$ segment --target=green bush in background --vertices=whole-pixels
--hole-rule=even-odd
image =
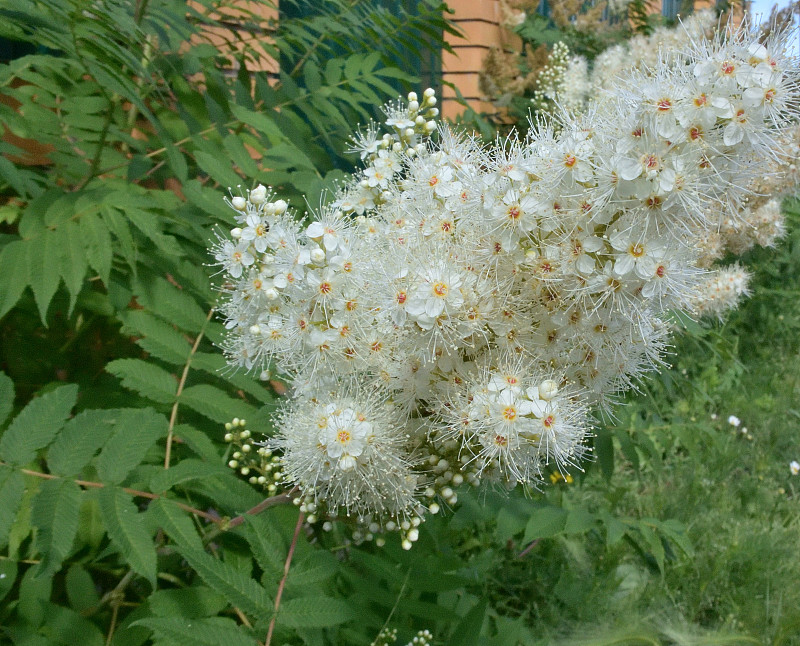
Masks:
[[[0,362],[0,644],[257,644],[270,632],[273,644],[370,644],[387,625],[404,641],[426,627],[438,644],[601,644],[800,643],[797,485],[787,465],[800,454],[797,402],[800,250],[797,202],[789,203],[791,233],[778,251],[754,250],[746,260],[757,273],[753,297],[725,326],[693,324],[679,341],[681,362],[597,430],[595,463],[545,492],[511,496],[495,491],[464,491],[455,513],[427,521],[411,553],[390,540],[385,547],[349,545],[340,526],[306,533],[284,495],[270,497],[229,470],[223,423],[244,417],[255,435],[270,432],[268,420],[279,394],[246,374],[229,374],[216,347],[223,329],[214,319],[206,248],[215,224],[229,220],[219,190],[253,177],[313,206],[354,161],[338,155],[342,140],[379,105],[418,82],[395,62],[425,34],[431,52],[440,52],[447,24],[440,5],[422,2],[413,13],[390,12],[372,3],[329,0],[311,16],[281,19],[265,48],[282,63],[279,78],[247,73],[245,62],[255,51],[244,42],[237,69],[200,35],[222,24],[211,2],[16,2],[0,7],[0,35],[39,49],[0,68],[2,130],[45,146],[46,163],[31,166],[8,137],[0,145]],[[245,26],[256,30],[256,16],[242,17]],[[727,423],[729,414],[742,419],[740,428]]]

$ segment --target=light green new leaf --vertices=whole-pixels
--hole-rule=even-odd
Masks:
[[[284,601],[279,610],[277,622],[282,625],[295,628],[324,628],[340,624],[356,618],[355,610],[344,600],[325,597],[303,597]]]
[[[180,399],[181,403],[216,422],[223,423],[229,422],[235,417],[244,418],[251,417],[255,414],[257,409],[253,406],[243,401],[232,398],[218,388],[204,384],[200,384],[185,389],[182,393]]]
[[[48,445],[62,427],[77,399],[78,385],[68,384],[33,399],[10,424],[0,440],[0,459],[18,465],[25,465],[33,460],[38,450]]]
[[[101,515],[112,543],[119,549],[122,556],[133,570],[150,581],[155,588],[157,562],[155,548],[131,496],[120,489],[113,487],[106,487],[98,491],[98,502]]]
[[[148,449],[160,438],[166,435],[168,423],[165,417],[149,409],[125,409],[119,411],[113,434],[103,448],[96,462],[99,477],[103,482],[117,484],[123,481],[130,471],[142,462]]]
[[[107,364],[106,370],[122,380],[122,385],[154,401],[162,403],[170,403],[174,401],[177,388],[177,380],[167,372],[152,363],[137,359],[118,359]]]
[[[564,530],[567,514],[566,510],[557,507],[549,506],[537,509],[532,513],[526,526],[523,542],[526,543],[539,538],[546,538],[554,536],[560,533]]]
[[[265,589],[246,574],[219,560],[202,551],[183,547],[178,547],[180,553],[208,586],[222,594],[233,605],[250,615],[257,616],[262,619],[271,612],[272,603]]]
[[[0,547],[5,547],[9,531],[13,523],[22,498],[25,487],[24,478],[20,472],[7,466],[0,466]]]
[[[49,449],[47,455],[47,461],[50,472],[63,476],[71,476],[79,473],[105,443],[113,430],[120,412],[114,408],[106,410],[87,410],[68,420]]]
[[[242,628],[230,619],[219,617],[204,619],[191,619],[180,617],[152,617],[138,620],[131,625],[136,626],[145,626],[154,632],[156,636],[177,644],[190,644],[198,646],[257,646],[258,642],[255,637],[247,635]]]
[[[203,545],[194,525],[187,513],[168,500],[158,499],[149,504],[147,512],[155,522],[178,545],[202,551]]]
[[[36,546],[42,559],[37,576],[49,576],[59,570],[64,559],[70,552],[77,532],[82,490],[73,481],[66,479],[56,479],[44,482],[34,500],[31,517],[32,523],[38,530],[36,538]]]
[[[123,313],[120,317],[124,324],[123,333],[132,334],[142,337],[136,340],[137,344],[153,356],[173,364],[181,365],[185,363],[190,351],[191,346],[183,334],[154,316],[142,310],[131,310]]]
[[[171,468],[159,472],[150,480],[150,490],[155,493],[159,493],[183,482],[215,476],[220,476],[224,477],[233,475],[231,469],[221,464],[192,459],[186,459]]]
[[[14,385],[12,379],[2,372],[0,372],[0,427],[2,427],[13,407],[13,403],[15,395]]]

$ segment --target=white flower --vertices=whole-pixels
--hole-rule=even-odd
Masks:
[[[791,462],[790,463],[789,467],[792,475],[796,475],[800,474],[800,462],[799,462],[795,460]]]
[[[741,421],[738,417],[734,415],[730,415],[727,420],[730,425],[734,427],[739,427],[741,423]]]

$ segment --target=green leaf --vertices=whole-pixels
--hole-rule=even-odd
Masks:
[[[256,412],[256,408],[246,402],[229,397],[226,393],[215,387],[204,384],[187,387],[181,394],[180,402],[190,408],[216,422],[225,423],[236,417],[243,418],[252,417]]]
[[[86,213],[79,219],[79,229],[89,265],[98,273],[104,285],[108,285],[112,262],[113,250],[111,235],[107,225],[101,217],[94,213]]]
[[[18,568],[17,562],[11,559],[0,559],[0,602],[4,599],[10,591],[14,585],[16,580]]]
[[[0,317],[4,316],[18,301],[28,283],[27,256],[27,246],[24,241],[18,240],[5,245],[0,253],[0,274],[3,278],[0,282]]]
[[[191,618],[208,617],[216,615],[226,608],[228,604],[224,597],[218,593],[204,586],[192,586],[187,588],[162,590],[157,591],[148,597],[148,605],[153,614],[162,617],[178,617]]]
[[[77,644],[84,646],[103,646],[105,642],[103,635],[97,627],[88,619],[71,609],[48,602],[45,606],[45,618],[43,631],[53,640],[49,643],[61,644],[65,646],[73,646]]]
[[[150,480],[150,490],[155,493],[163,492],[180,483],[198,479],[202,479],[213,476],[231,476],[231,469],[221,464],[192,459],[187,459],[170,468],[159,472]]]
[[[62,427],[77,399],[78,385],[68,384],[57,388],[32,400],[15,418],[0,439],[0,459],[18,465],[25,465],[33,460],[38,450],[48,445]]]
[[[25,484],[23,476],[19,471],[6,466],[0,466],[0,507],[0,547],[5,547],[9,531],[14,521],[18,509],[22,500],[23,493],[25,489]]]
[[[203,544],[188,513],[184,511],[168,500],[158,499],[150,503],[147,513],[152,517],[154,521],[178,545],[196,550],[202,550]]]
[[[201,353],[197,352],[192,359],[192,368],[197,368],[221,378],[230,384],[250,395],[265,404],[273,403],[275,399],[275,393],[268,385],[252,376],[243,372],[231,373],[225,357],[220,353]]]
[[[487,601],[484,599],[475,604],[464,616],[463,618],[455,628],[447,643],[452,646],[475,646],[479,643],[481,631],[487,607]]]
[[[119,359],[106,364],[106,370],[121,379],[122,385],[154,401],[162,403],[170,403],[174,401],[177,389],[177,380],[167,372],[152,363],[137,359]]]
[[[202,551],[179,546],[179,552],[207,585],[221,594],[234,606],[251,615],[261,618],[271,613],[272,603],[265,589],[246,574],[219,560]]]
[[[102,482],[117,484],[123,481],[130,471],[142,462],[148,449],[160,438],[166,435],[168,422],[165,417],[149,409],[124,409],[119,411],[117,420],[113,434],[106,443],[96,461],[98,474]]]
[[[44,482],[34,500],[31,517],[32,523],[38,530],[36,538],[36,546],[42,559],[37,576],[49,576],[60,569],[62,562],[70,552],[77,532],[82,490],[73,481],[66,479],[56,479]]]
[[[339,565],[339,561],[327,551],[315,551],[312,552],[292,566],[290,575],[287,580],[287,584],[293,587],[306,586],[311,584],[316,585],[332,577],[338,569]]]
[[[246,634],[244,629],[236,624],[233,620],[221,617],[202,619],[192,619],[181,617],[156,617],[141,619],[131,625],[136,626],[145,626],[154,632],[156,636],[177,644],[190,644],[198,646],[257,646],[258,642],[254,637]]]
[[[134,334],[142,337],[135,342],[150,354],[158,358],[173,364],[181,365],[185,363],[191,349],[191,345],[184,335],[168,324],[143,310],[131,310],[123,313],[120,317],[124,324],[123,331],[128,334]]]
[[[28,266],[28,282],[33,292],[35,301],[38,308],[42,322],[46,325],[47,310],[60,282],[59,259],[60,251],[57,231],[46,230],[37,237],[26,241],[26,255]]]
[[[643,520],[636,525],[657,564],[662,574],[664,573],[664,568],[665,550],[660,536]]]
[[[239,168],[242,173],[249,177],[254,177],[258,175],[259,170],[257,165],[245,147],[240,136],[235,134],[229,134],[223,141],[224,148],[232,160]]]
[[[95,584],[90,575],[81,565],[75,564],[68,569],[65,578],[65,587],[68,600],[71,607],[78,612],[82,612],[97,605],[100,600]]]
[[[209,439],[208,435],[187,424],[180,424],[175,426],[174,431],[174,436],[182,439],[191,450],[205,461],[213,461],[220,459],[220,454],[213,442]]]
[[[595,527],[597,520],[595,515],[583,509],[577,508],[569,510],[567,516],[564,528],[564,533],[569,534],[581,534],[586,532]]]
[[[47,462],[50,472],[58,475],[69,476],[79,473],[108,439],[115,426],[119,411],[114,409],[107,410],[87,410],[68,420],[47,452]]]
[[[171,324],[192,333],[198,333],[206,323],[207,314],[189,294],[165,280],[160,278],[146,284],[137,284],[136,289],[136,295],[142,305]]]
[[[88,266],[88,262],[79,224],[72,222],[68,222],[58,229],[61,234],[59,259],[60,263],[60,273],[70,294],[69,314],[73,310],[77,297],[83,286],[83,282]]]
[[[598,428],[594,440],[594,450],[604,476],[607,480],[612,477],[614,470],[614,448],[611,430],[603,428]]]
[[[246,538],[251,548],[252,553],[261,569],[266,573],[276,575],[282,572],[284,566],[287,549],[284,540],[271,521],[263,515],[246,516],[245,533]]]
[[[539,538],[546,538],[554,536],[563,532],[566,520],[567,512],[562,508],[551,506],[537,508],[531,515],[526,526],[523,542],[526,543]]]
[[[234,172],[230,164],[209,153],[199,150],[195,152],[195,159],[202,170],[221,186],[234,187],[241,183],[242,178]]]
[[[100,512],[112,542],[120,551],[123,557],[133,570],[150,581],[151,585],[155,588],[157,563],[155,548],[135,505],[131,496],[117,487],[105,487],[98,492],[98,500]]]
[[[344,600],[325,597],[302,597],[285,601],[279,607],[277,623],[291,628],[323,628],[337,625],[355,619],[357,615],[354,609]]]
[[[14,385],[12,379],[0,370],[0,427],[3,425],[12,409],[15,393]]]

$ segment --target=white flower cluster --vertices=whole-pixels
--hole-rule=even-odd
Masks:
[[[300,487],[306,503],[354,516],[374,533],[398,527],[408,548],[424,515],[458,499],[454,487],[465,481],[539,485],[550,473],[576,464],[584,452],[591,406],[607,406],[643,374],[659,366],[667,337],[669,310],[690,308],[703,275],[698,239],[719,227],[715,213],[739,213],[750,181],[775,153],[776,141],[798,110],[797,62],[787,53],[788,34],[777,34],[763,45],[744,29],[712,42],[701,40],[657,65],[653,74],[630,74],[598,108],[564,118],[557,129],[542,124],[523,141],[512,138],[486,147],[441,125],[437,143],[429,138],[433,91],[387,110],[389,134],[379,137],[374,126],[356,142],[366,164],[309,223],[303,224],[262,186],[231,200],[238,226],[212,250],[226,277],[221,308],[229,333],[225,349],[231,364],[259,371],[270,364],[292,378],[293,396],[279,417],[270,448],[281,452],[286,483]]]
[[[571,58],[568,46],[564,42],[560,41],[553,46],[546,63],[539,73],[531,102],[536,110],[542,112],[551,112],[557,98],[561,99],[566,89],[565,77],[572,64],[578,57]],[[579,96],[581,108],[583,97]],[[576,76],[573,69],[572,77]]]

